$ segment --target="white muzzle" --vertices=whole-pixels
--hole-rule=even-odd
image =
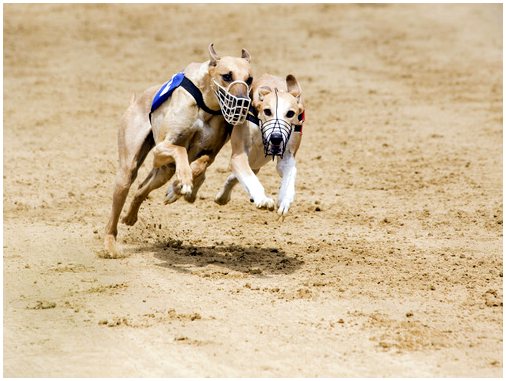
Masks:
[[[226,89],[215,81],[214,82],[215,86],[214,90],[219,102],[222,113],[226,122],[232,125],[237,125],[245,122],[251,102],[251,100],[248,95],[247,98],[236,97],[228,91],[234,86],[244,86],[246,91],[245,93],[249,95],[249,86],[243,81],[233,81]]]
[[[263,123],[260,121],[260,128],[262,135],[262,139],[264,147],[264,152],[265,156],[279,156],[282,158],[286,149],[292,130],[292,126],[283,119],[273,118]]]

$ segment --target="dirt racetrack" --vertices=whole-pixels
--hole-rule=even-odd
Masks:
[[[502,258],[502,4],[491,5],[50,5],[4,5],[4,376],[291,376],[502,376],[503,263]],[[128,257],[115,260],[99,258],[110,206],[117,161],[117,124],[133,93],[162,82],[191,62],[206,61],[209,41],[221,55],[238,55],[243,46],[252,54],[255,73],[294,74],[304,87],[307,121],[298,160],[297,197],[288,217],[282,224],[273,212],[254,209],[243,189],[236,188],[229,206],[218,206],[212,200],[228,173],[229,145],[217,157],[195,203],[163,204],[165,186],[154,192],[142,206],[138,223],[132,227],[119,224],[119,240]],[[259,174],[268,192],[275,196],[280,181],[272,164]],[[153,156],[149,155],[134,188],[147,173]]]

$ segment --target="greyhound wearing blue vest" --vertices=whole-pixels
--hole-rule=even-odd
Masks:
[[[241,57],[219,57],[211,43],[209,49],[210,60],[203,63],[192,63],[184,69],[183,73],[200,97],[189,92],[187,88],[179,87],[172,90],[170,97],[154,109],[154,100],[158,99],[158,95],[173,86],[169,82],[162,86],[155,86],[148,89],[138,97],[134,95],[122,119],[118,134],[119,167],[116,176],[111,214],[106,229],[104,243],[107,257],[115,258],[122,255],[116,241],[119,217],[130,188],[137,175],[138,170],[152,148],[154,153],[153,168],[139,187],[122,222],[128,225],[135,224],[140,206],[151,191],[162,186],[176,174],[176,179],[169,189],[169,203],[182,195],[189,203],[194,201],[198,190],[204,181],[206,168],[212,163],[220,150],[230,137],[230,126],[244,122],[250,104],[249,87],[253,81],[250,63],[250,54],[243,48]]]

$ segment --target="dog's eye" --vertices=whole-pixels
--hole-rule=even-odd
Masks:
[[[232,82],[233,78],[232,77],[232,73],[230,72],[226,74],[224,74],[222,75],[223,81],[228,82]]]
[[[253,81],[253,77],[250,76],[246,81],[247,85],[250,86],[251,86],[251,85]]]
[[[292,118],[295,114],[295,112],[291,110],[287,112],[286,115],[287,118]]]
[[[264,109],[264,114],[267,116],[272,116],[272,113],[270,109]]]

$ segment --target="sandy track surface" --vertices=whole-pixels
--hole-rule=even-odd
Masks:
[[[323,5],[166,5],[148,6],[126,5],[4,5],[4,376],[502,376],[502,213],[502,5],[403,5],[373,6]],[[256,210],[243,190],[236,187],[230,204],[221,208],[212,201],[228,172],[228,144],[213,165],[195,203],[163,206],[164,187],[154,192],[140,210],[140,219],[134,227],[120,225],[119,240],[128,256],[117,261],[98,258],[110,209],[117,158],[116,135],[118,121],[132,94],[165,80],[188,63],[207,60],[206,47],[213,40],[220,55],[238,54],[243,46],[251,52],[256,73],[295,74],[304,88],[308,119],[298,159],[297,198],[288,218],[281,224],[273,212]],[[269,193],[276,196],[279,180],[272,164],[259,175]],[[138,176],[141,180],[150,168],[151,154]]]

